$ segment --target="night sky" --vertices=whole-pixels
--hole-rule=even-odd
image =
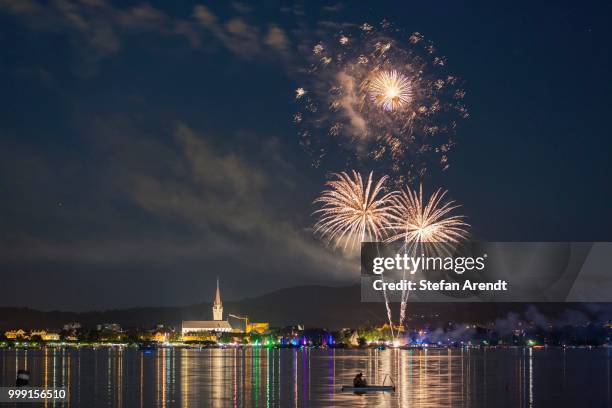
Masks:
[[[448,189],[468,217],[474,239],[496,241],[612,241],[612,182],[610,115],[612,104],[611,2],[483,2],[464,5],[457,2],[376,1],[368,5],[304,2],[289,7],[276,2],[231,3],[143,2],[0,0],[0,306],[26,306],[47,309],[81,310],[156,305],[181,305],[210,300],[215,278],[220,276],[224,299],[235,299],[306,283],[339,285],[357,280],[358,266],[324,248],[311,232],[313,201],[332,168],[314,168],[299,143],[292,119],[302,46],[316,43],[322,27],[388,20],[408,32],[421,31],[447,59],[449,68],[464,81],[470,117],[457,132],[458,145],[450,154],[451,168],[429,181]]]

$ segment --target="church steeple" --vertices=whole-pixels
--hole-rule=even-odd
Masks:
[[[215,300],[213,306],[213,320],[216,321],[222,321],[223,319],[223,309],[220,294],[219,284],[219,280],[217,277],[217,283]]]

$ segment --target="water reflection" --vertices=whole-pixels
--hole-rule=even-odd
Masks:
[[[606,349],[590,350],[534,349],[483,350],[465,349],[443,350],[407,350],[275,349],[271,348],[225,349],[162,349],[148,353],[129,348],[117,347],[96,349],[64,349],[0,350],[0,379],[3,386],[13,386],[18,368],[30,369],[32,386],[65,387],[69,396],[69,406],[86,406],[101,405],[123,407],[257,406],[406,406],[423,407],[446,406],[470,406],[483,407],[500,405],[522,407],[568,405],[609,406],[611,399],[610,351]],[[360,395],[340,392],[340,387],[351,382],[357,371],[362,371],[370,383],[377,384],[395,382],[397,392]],[[44,406],[53,407],[54,403],[49,402]]]

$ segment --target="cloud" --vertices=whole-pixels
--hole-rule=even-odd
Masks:
[[[203,25],[208,28],[215,31],[218,27],[218,20],[217,16],[210,11],[206,6],[200,5],[196,5],[193,10],[193,14],[196,19]]]
[[[346,25],[328,21],[315,23],[316,28],[312,31],[305,19],[302,4],[280,9],[281,13],[293,15],[291,19],[285,18],[282,24],[259,18],[248,5],[238,2],[230,3],[234,15],[218,14],[208,5],[198,4],[183,14],[178,13],[146,3],[127,6],[121,3],[113,3],[102,0],[57,0],[49,2],[33,0],[0,0],[0,13],[12,15],[32,30],[51,32],[64,32],[69,34],[70,42],[77,52],[76,72],[84,76],[92,76],[97,73],[99,63],[121,52],[129,38],[148,35],[185,41],[190,50],[210,52],[221,47],[231,52],[235,57],[246,60],[271,61],[280,61],[290,69],[295,69],[299,52],[312,47],[313,38],[327,35],[332,25],[338,29]],[[338,5],[326,6],[327,11],[339,10]],[[147,45],[160,45],[154,41],[147,41]]]
[[[119,25],[128,28],[153,31],[158,29],[168,23],[169,17],[159,10],[147,4],[143,4],[123,11],[117,11],[117,21]]]
[[[293,203],[283,197],[292,197],[293,201],[298,194],[300,172],[284,159],[274,138],[259,138],[256,143],[262,146],[261,151],[248,149],[242,154],[233,149],[226,151],[184,123],[177,123],[169,140],[139,133],[130,122],[103,117],[89,125],[98,130],[89,136],[99,144],[96,148],[106,159],[107,164],[95,168],[95,178],[84,169],[74,168],[73,173],[86,175],[81,184],[62,175],[49,175],[48,166],[42,162],[32,178],[45,175],[45,179],[21,180],[18,185],[54,185],[66,180],[81,192],[77,208],[66,202],[64,216],[47,219],[48,225],[43,230],[22,228],[0,234],[0,260],[3,265],[37,265],[60,264],[84,270],[105,268],[120,269],[135,265],[176,269],[188,262],[224,269],[224,265],[236,274],[263,274],[277,277],[282,287],[299,278],[343,280],[354,275],[355,265],[323,248],[308,229],[295,220]],[[28,160],[28,166],[41,160]],[[68,234],[60,234],[59,230],[67,230]]]
[[[344,5],[341,3],[336,3],[334,4],[326,6],[323,6],[322,10],[329,12],[339,12],[343,10],[344,10]]]
[[[275,24],[269,24],[267,31],[263,30],[258,26],[249,23],[242,17],[232,17],[223,22],[207,7],[203,5],[195,5],[193,15],[198,24],[216,38],[221,44],[241,58],[250,59],[272,51],[284,54],[289,50],[291,43],[285,31]],[[241,9],[241,13],[247,13],[246,9]]]
[[[270,25],[267,33],[264,40],[265,44],[273,48],[275,48],[281,51],[285,51],[290,47],[290,43],[286,33],[279,27],[275,25]]]
[[[307,233],[291,224],[285,214],[290,213],[292,208],[280,208],[274,204],[278,185],[293,185],[277,178],[293,177],[289,174],[273,177],[234,153],[222,153],[184,124],[179,124],[174,133],[174,139],[179,149],[177,156],[170,160],[168,170],[174,169],[175,176],[162,181],[146,175],[139,175],[129,182],[127,191],[133,201],[157,217],[173,217],[193,226],[220,234],[227,234],[238,242],[247,242],[250,247],[256,241],[267,247],[266,251],[242,249],[245,253],[270,255],[274,264],[281,259],[300,259],[311,266],[311,273],[343,274],[347,265],[326,250]],[[277,163],[280,168],[287,163]]]
[[[358,105],[358,100],[355,81],[354,78],[344,72],[340,72],[337,76],[338,80],[345,92],[340,100],[340,105],[342,109],[342,113],[349,119],[349,123],[352,129],[352,134],[362,137],[367,136],[367,123],[359,112]]]
[[[267,227],[269,222],[262,203],[262,192],[266,184],[264,175],[257,168],[249,166],[240,158],[232,153],[223,154],[218,152],[205,140],[197,137],[189,127],[179,124],[174,134],[174,139],[179,151],[172,157],[167,158],[169,164],[166,179],[162,181],[148,174],[132,174],[126,184],[125,191],[134,202],[155,215],[176,217],[192,225],[211,228],[220,227],[236,233]]]
[[[149,4],[144,3],[129,7],[117,7],[103,0],[76,1],[72,0],[59,0],[47,3],[30,0],[0,0],[0,11],[14,16],[24,21],[32,30],[59,31],[66,31],[72,34],[72,41],[81,53],[81,71],[87,74],[94,73],[98,62],[120,51],[125,35],[146,33],[186,39],[192,47],[199,48],[204,44],[209,45],[211,36],[220,44],[240,58],[251,59],[264,55],[287,57],[291,44],[286,32],[278,24],[259,25],[246,21],[253,18],[249,7],[241,3],[233,3],[232,7],[240,14],[228,17],[224,22],[205,5],[195,5],[190,16],[181,17],[173,16],[164,11]]]
[[[64,31],[70,33],[72,42],[81,54],[80,73],[87,75],[94,73],[98,62],[121,51],[123,37],[131,33],[152,33],[157,35],[181,37],[187,39],[192,46],[200,46],[200,39],[193,28],[194,23],[184,19],[171,17],[161,10],[147,4],[142,4],[131,7],[121,8],[115,7],[103,0],[90,0],[82,1],[58,0],[46,3],[32,0],[0,0],[0,10],[21,19],[31,30]]]
[[[231,4],[232,8],[238,12],[243,14],[247,14],[252,12],[252,10],[251,6],[241,2],[232,2]]]
[[[10,14],[21,16],[29,19],[33,19],[35,17],[44,13],[44,6],[35,1],[31,0],[0,0],[0,8],[3,9]]]

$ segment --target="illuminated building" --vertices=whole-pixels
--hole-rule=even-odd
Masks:
[[[247,327],[247,328],[246,332],[249,333],[254,332],[258,334],[264,334],[269,333],[269,324],[270,323],[267,322],[263,323],[250,323]]]
[[[165,331],[161,330],[157,330],[159,331],[154,332],[152,338],[153,341],[158,342],[167,342],[169,339],[169,333]]]
[[[59,341],[60,337],[58,333],[46,331],[47,330],[32,330],[30,333],[30,338],[32,338],[35,336],[40,336],[40,338],[44,341]]]
[[[223,309],[220,296],[219,281],[218,277],[217,279],[217,283],[215,301],[213,305],[213,320],[216,321],[222,321],[223,319]]]
[[[243,321],[244,321],[244,325],[238,325],[232,324],[233,331],[237,333],[244,333],[248,334],[253,332],[259,334],[264,334],[269,333],[269,322],[249,322],[248,316],[241,316],[233,314],[229,314],[230,317]]]
[[[19,339],[24,338],[26,337],[26,333],[23,329],[19,329],[17,330],[13,330],[7,331],[4,333],[6,338],[9,339]]]
[[[232,327],[227,320],[223,320],[223,308],[220,295],[219,282],[217,278],[216,294],[212,309],[213,313],[213,321],[183,321],[181,334],[182,334],[184,341],[186,337],[193,337],[202,334],[214,332],[228,332],[232,331]]]

